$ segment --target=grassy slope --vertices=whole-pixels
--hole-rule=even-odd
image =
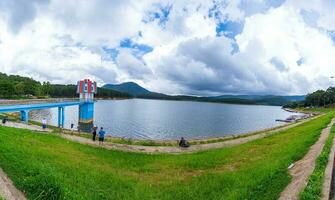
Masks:
[[[308,183],[304,190],[303,191],[300,195],[300,199],[305,200],[320,199],[321,197],[322,188],[325,172],[325,171],[328,161],[329,156],[333,142],[333,140],[335,133],[335,125],[331,128],[331,131],[330,135],[329,135],[321,153],[318,157],[316,161],[316,165],[314,170],[312,174],[309,176]]]
[[[180,155],[151,155],[110,151],[70,142],[55,135],[43,135],[24,130],[0,127],[0,165],[3,169],[12,179],[20,190],[25,191],[30,199],[57,199],[61,198],[72,199],[276,199],[285,186],[289,183],[290,179],[286,168],[294,161],[300,158],[308,151],[308,147],[316,141],[321,131],[330,121],[335,113],[328,114],[293,128],[269,137],[233,147],[192,154]]]

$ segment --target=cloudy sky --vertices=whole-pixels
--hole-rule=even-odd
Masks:
[[[335,0],[329,0],[200,0],[28,0],[0,0],[0,72],[29,76],[41,81],[49,81],[53,83],[75,83],[78,79],[89,78],[94,79],[101,85],[105,83],[118,83],[128,81],[134,81],[154,91],[172,94],[213,95],[222,94],[303,94],[317,89],[335,85],[335,81],[329,78],[335,74]]]

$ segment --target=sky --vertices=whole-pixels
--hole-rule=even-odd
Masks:
[[[335,75],[335,1],[329,0],[166,0],[0,0],[0,73],[15,74],[31,77],[40,81],[64,84],[75,84],[77,80],[88,78],[95,80],[101,86],[107,83],[118,83],[133,81],[153,91],[172,94],[207,95],[236,94],[268,94],[285,95],[304,94],[319,89],[324,89],[335,84],[335,80],[329,77]]]

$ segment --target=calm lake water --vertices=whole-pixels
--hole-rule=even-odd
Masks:
[[[182,136],[189,138],[197,138],[214,137],[235,134],[240,134],[272,127],[283,124],[274,120],[279,119],[285,119],[292,114],[281,109],[281,107],[275,106],[242,105],[197,102],[185,101],[172,101],[154,100],[130,99],[128,100],[100,100],[95,103],[94,123],[98,126],[103,126],[107,133],[116,136],[129,138],[146,139],[176,139]],[[57,125],[57,109],[51,109],[31,112],[32,119],[40,121],[43,117],[47,118],[49,124]],[[78,106],[65,107],[65,127],[69,128],[71,123],[78,124]]]

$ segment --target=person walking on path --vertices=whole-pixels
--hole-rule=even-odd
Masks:
[[[71,133],[73,133],[74,129],[74,124],[72,122],[70,128],[71,129]]]
[[[93,128],[92,135],[93,136],[92,139],[94,141],[96,141],[97,127],[98,126],[94,126]]]
[[[44,117],[42,120],[42,129],[45,130],[47,125],[47,121]]]
[[[103,145],[105,134],[105,130],[104,132],[103,127],[101,127],[99,133],[99,145]]]

